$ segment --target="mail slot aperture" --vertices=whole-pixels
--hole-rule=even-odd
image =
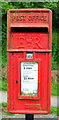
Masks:
[[[42,32],[47,33],[48,32],[48,28],[46,27],[35,28],[23,27],[25,28],[21,27],[11,27],[11,31],[14,32]]]

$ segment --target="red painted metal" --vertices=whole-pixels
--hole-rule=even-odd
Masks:
[[[7,108],[10,113],[30,114],[47,114],[50,112],[51,100],[50,101],[51,95],[51,65],[52,39],[52,14],[51,10],[47,9],[9,9],[7,15],[7,84],[8,100],[8,104]],[[21,65],[20,67],[21,62],[37,62],[38,64],[38,96],[21,96],[21,73]],[[31,53],[33,54],[33,58],[31,59],[27,59],[26,56],[27,53]]]

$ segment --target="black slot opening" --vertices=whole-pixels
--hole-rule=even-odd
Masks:
[[[48,32],[48,28],[46,27],[34,28],[29,28],[17,27],[11,27],[11,31],[14,32],[46,32],[44,33]]]

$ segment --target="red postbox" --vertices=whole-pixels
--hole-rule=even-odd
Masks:
[[[28,114],[48,114],[50,111],[50,106],[51,88],[51,61],[52,43],[52,14],[51,10],[47,9],[9,9],[7,15],[7,84],[8,90],[7,88],[8,96],[8,104],[7,108],[9,112],[13,113]]]

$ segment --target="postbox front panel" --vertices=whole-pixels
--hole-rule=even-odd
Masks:
[[[7,64],[8,68],[7,75],[8,93],[8,111],[12,113],[29,114],[41,114],[39,113],[45,114],[49,113],[50,109],[50,97],[51,91],[50,93],[51,85],[51,29],[50,19],[51,17],[51,11],[47,10],[42,10],[37,9],[39,10],[32,10],[34,11],[29,10],[25,10],[25,13],[24,10],[10,10],[8,13],[8,17],[7,34],[8,32],[7,41]]]

